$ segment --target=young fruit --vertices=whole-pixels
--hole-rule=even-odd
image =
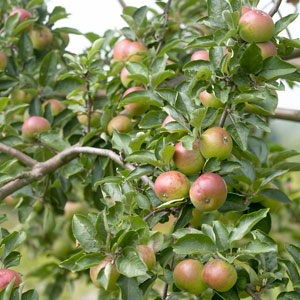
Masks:
[[[50,124],[47,119],[37,116],[32,116],[23,123],[22,129],[22,133],[24,140],[31,141],[33,141],[36,137],[38,135],[43,132],[50,130]]]
[[[261,54],[263,58],[264,59],[265,59],[271,56],[276,56],[277,54],[277,49],[274,44],[270,41],[263,43],[257,43],[257,45],[261,50]]]
[[[14,287],[18,287],[22,281],[20,276],[16,271],[9,269],[0,269],[0,292],[15,278],[14,284],[13,285]]]
[[[7,65],[7,59],[5,54],[1,51],[0,52],[0,71],[4,71]]]
[[[33,97],[34,96],[30,93],[20,89],[21,88],[15,87],[17,88],[14,88],[10,95],[10,99],[12,103],[13,104],[15,105],[27,103],[28,104],[30,103]]]
[[[210,61],[209,56],[209,52],[204,50],[199,50],[201,51],[196,51],[191,57],[191,61],[200,60]]]
[[[187,150],[187,149],[183,147],[182,142],[177,143],[174,148],[174,155],[173,159],[177,168],[182,172],[187,175],[192,175],[200,172],[202,169],[205,162],[200,150],[200,145],[198,139],[193,145],[193,149],[191,150]]]
[[[149,108],[149,104],[140,102],[141,103],[130,103],[124,106],[125,109],[130,115],[135,116],[140,116],[146,112]],[[144,90],[143,88],[139,87],[132,87],[125,91],[122,98],[124,98],[124,97],[132,92],[140,90]]]
[[[128,47],[132,42],[132,41],[128,39],[124,39],[122,40],[117,42],[114,47],[113,52],[113,59],[116,61],[124,61],[127,59],[128,55]]]
[[[14,10],[8,15],[11,16],[17,13],[21,14],[20,15],[19,22],[19,24],[23,22],[28,18],[31,18],[32,16],[32,14],[28,11],[24,9],[16,9]],[[25,29],[26,31],[30,31],[31,27],[32,29],[32,24],[29,24]]]
[[[204,91],[200,93],[200,99],[203,105],[203,106],[208,107],[218,108],[224,106],[224,105],[213,93],[209,93],[206,91]]]
[[[138,253],[141,258],[146,265],[148,269],[149,270],[153,269],[156,263],[156,259],[155,254],[152,248],[149,247],[145,245],[137,245],[137,247]]]
[[[193,204],[199,211],[204,212],[216,210],[222,206],[225,201],[227,197],[227,186],[225,182],[222,177],[217,174],[213,173],[205,173],[199,177],[192,185],[189,192],[190,198]]]
[[[49,99],[44,102],[42,106],[42,109],[45,110],[45,106],[49,103],[51,108],[52,115],[55,116],[56,116],[65,109],[65,105],[63,104],[59,101],[55,99]]]
[[[128,87],[129,85],[133,80],[134,79],[128,78],[130,77],[127,77],[131,75],[127,69],[125,68],[127,67],[123,67],[122,71],[121,72],[120,77],[121,83],[122,83],[124,87]]]
[[[128,45],[127,48],[127,56],[129,61],[134,62],[140,62],[144,59],[145,55],[145,52],[148,50],[146,46],[140,42],[136,41],[138,42],[133,42]]]
[[[108,256],[98,265],[90,268],[90,277],[92,281],[97,287],[102,288],[103,288],[102,284],[98,281],[97,282],[97,277],[99,273],[102,269],[107,267],[108,263],[109,264],[111,265],[111,269],[109,275],[108,282],[107,291],[112,291],[117,289],[119,287],[115,284],[118,279],[120,275],[120,273],[118,272],[115,264],[112,264],[112,258],[109,256]]]
[[[64,213],[67,219],[72,219],[73,215],[76,214],[83,214],[83,215],[87,214],[88,210],[86,206],[81,202],[77,202],[67,201],[64,208]]]
[[[118,130],[116,131],[126,133],[132,130],[132,126],[131,121],[127,116],[123,115],[119,115],[115,117],[109,122],[107,129],[110,136],[111,134],[112,136],[113,129]]]
[[[232,140],[230,136],[227,131],[220,127],[213,127],[208,129],[201,135],[200,140],[200,149],[202,154],[206,159],[210,158],[215,157],[221,160],[226,160],[224,159],[228,158],[231,153],[232,149]]]
[[[167,171],[169,172],[165,172],[158,176],[155,182],[155,192],[161,201],[165,202],[182,198],[184,198],[188,195],[189,191],[190,184],[189,181],[185,175],[177,171]]]
[[[99,112],[93,112],[91,115],[90,126],[93,127],[97,128],[99,127],[101,122],[101,118],[102,114]],[[83,114],[81,114],[77,116],[78,121],[83,125],[87,126],[87,119],[88,121],[87,115]]]
[[[9,197],[8,195],[5,199],[4,197],[4,200],[8,206],[15,206],[19,201],[18,199],[13,197],[9,195]]]
[[[203,266],[199,261],[191,259],[186,259],[178,264],[175,268],[173,274],[174,283],[179,289],[184,290],[192,294],[196,294],[197,295],[202,293],[207,287],[202,278],[202,274]]]
[[[33,48],[39,51],[41,51],[49,47],[52,42],[53,37],[52,33],[48,27],[42,26],[43,27],[38,27],[34,29],[30,32],[30,36],[33,46]]]
[[[225,292],[230,290],[235,284],[237,280],[237,274],[236,269],[232,265],[227,262],[220,259],[214,259],[214,260],[207,262],[204,267],[202,273],[202,277],[205,283],[212,288],[219,292]]]
[[[265,42],[271,39],[273,35],[275,30],[275,26],[273,21],[271,17],[266,13],[260,10],[250,10],[241,17],[239,21],[239,33],[242,39],[247,42]]]

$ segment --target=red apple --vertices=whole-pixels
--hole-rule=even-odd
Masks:
[[[207,159],[210,158],[215,157],[221,160],[228,158],[231,153],[232,149],[232,140],[230,136],[227,131],[220,127],[213,127],[208,129],[201,135],[200,140],[200,147],[202,155]]]
[[[227,186],[225,182],[222,177],[217,174],[213,173],[205,173],[199,177],[192,185],[189,192],[190,197],[191,201],[196,208],[202,212],[213,211],[211,210],[216,210],[222,206],[225,201],[227,197]]]
[[[4,71],[7,65],[7,59],[5,54],[1,51],[0,52],[0,71]]]
[[[50,125],[47,119],[37,116],[32,116],[23,123],[22,129],[22,133],[24,140],[31,141],[33,141],[36,137],[38,135],[43,132],[50,130]]]
[[[191,150],[187,150],[187,149],[183,147],[182,142],[180,142],[175,145],[174,152],[174,157],[173,157],[176,167],[185,174],[188,175],[192,175],[200,172],[202,169],[205,162],[200,150],[200,144],[198,140],[193,144],[193,149]]]
[[[63,104],[59,101],[55,99],[50,99],[48,100],[47,100],[43,103],[42,108],[45,109],[45,107],[49,102],[51,109],[51,111],[53,116],[57,116],[60,113],[65,109],[65,105]]]
[[[109,122],[107,129],[110,136],[111,134],[112,136],[113,129],[118,130],[116,131],[126,133],[132,130],[132,126],[131,121],[127,116],[123,115],[119,115],[115,117]]]
[[[14,284],[13,285],[14,287],[18,287],[21,284],[22,280],[20,276],[16,271],[9,269],[0,269],[0,291],[1,291],[15,278]]]
[[[208,107],[218,108],[224,106],[224,105],[213,93],[209,93],[206,91],[204,91],[200,93],[200,99],[203,105],[203,106]]]
[[[148,269],[149,270],[153,269],[156,263],[156,259],[155,254],[152,248],[149,247],[145,245],[137,245],[137,247],[138,253],[141,258],[146,265]]]
[[[212,288],[219,292],[225,292],[230,290],[235,284],[237,280],[237,272],[234,266],[223,260],[219,259],[214,259],[214,260],[207,262],[204,267],[202,273],[202,277],[205,283]]]
[[[41,51],[49,47],[52,42],[53,38],[53,37],[52,33],[48,27],[44,26],[34,28],[30,33],[30,37],[33,45],[33,48],[39,51]]]
[[[142,43],[137,41],[138,42],[133,42],[128,45],[127,48],[127,56],[129,61],[134,62],[141,62],[145,56],[145,52],[148,51],[147,47],[143,44]]]
[[[276,56],[277,54],[277,49],[274,44],[270,41],[263,43],[257,43],[257,45],[261,50],[261,54],[263,58],[264,59],[265,59],[271,56]]]
[[[241,17],[239,21],[239,33],[242,39],[247,42],[265,42],[271,39],[273,35],[275,30],[275,26],[273,21],[271,17],[266,13],[260,10],[250,10]]]
[[[15,15],[13,14],[19,13],[20,15],[19,23],[21,23],[27,19],[27,18],[31,18],[32,16],[32,14],[28,11],[24,9],[19,8],[21,9],[16,9],[12,11],[9,15],[10,16]],[[28,31],[32,28],[32,24],[30,24],[24,29],[27,31]]]
[[[128,55],[128,47],[132,42],[132,41],[128,39],[124,39],[122,40],[117,42],[114,47],[113,52],[113,59],[116,61],[124,61],[127,59]]]
[[[131,75],[129,71],[125,68],[127,67],[123,67],[123,68],[120,75],[120,79],[124,87],[128,87],[131,81],[132,83],[133,79],[130,78],[127,76]]]
[[[12,103],[13,104],[15,105],[27,103],[28,104],[30,103],[33,97],[34,96],[30,93],[26,91],[19,89],[21,88],[15,87],[17,88],[14,88],[10,95],[10,99]]]
[[[185,175],[177,171],[167,171],[169,172],[165,172],[158,176],[155,182],[155,192],[161,201],[165,202],[182,198],[184,198],[188,195],[189,191],[190,184],[189,181]]]
[[[252,10],[252,9],[246,6],[242,6],[242,15],[243,15],[248,12]]]
[[[186,259],[179,263],[175,268],[173,274],[174,283],[179,289],[184,290],[192,294],[196,294],[197,295],[202,293],[207,287],[202,278],[202,274],[203,266],[199,261],[191,259]]]
[[[209,52],[204,50],[199,50],[201,51],[196,51],[191,57],[191,61],[197,60],[201,60],[210,61],[209,54]]]
[[[145,113],[149,108],[149,104],[145,103],[132,103],[125,105],[125,109],[130,115],[135,116],[139,116]],[[123,97],[124,99],[124,97],[132,92],[140,90],[145,90],[141,87],[132,87],[130,88],[124,92]]]
[[[15,206],[18,202],[19,201],[18,199],[13,197],[9,195],[9,197],[8,195],[5,199],[4,197],[4,201],[5,201],[7,205],[11,206]]]

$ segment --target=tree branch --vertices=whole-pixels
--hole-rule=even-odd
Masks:
[[[2,143],[0,143],[0,152],[2,152],[10,155],[18,159],[18,160],[24,164],[29,167],[32,167],[38,163],[38,162],[20,151],[6,145]]]
[[[282,0],[276,0],[272,8],[269,13],[270,16],[273,17],[275,15],[279,8],[281,4]]]
[[[300,122],[300,111],[296,110],[280,108],[277,108],[274,115],[270,115],[270,118],[276,119],[280,119],[284,120]]]
[[[162,298],[162,300],[163,300],[167,299],[168,289],[169,286],[167,282],[164,287]],[[174,261],[174,257],[172,257],[172,258],[169,265],[170,265],[170,270],[173,271]]]
[[[226,120],[226,119],[228,112],[228,105],[226,105],[222,114],[221,117],[219,124],[219,127],[223,127]]]
[[[56,170],[74,159],[83,153],[93,154],[108,157],[119,165],[123,168],[131,171],[135,169],[133,165],[129,163],[124,163],[116,153],[111,150],[105,149],[101,149],[90,147],[83,147],[75,146],[67,149],[59,153],[45,162],[37,163],[33,166],[32,170],[23,173],[22,178],[16,178],[2,187],[0,190],[0,200],[25,186],[30,184],[35,181],[39,180],[45,176],[52,173]],[[146,176],[142,176],[141,178],[150,188],[154,189],[154,183]]]
[[[155,210],[150,213],[146,216],[145,216],[143,220],[146,221],[151,217],[161,212],[167,212],[170,210],[167,208],[160,208],[162,209]]]
[[[123,9],[127,7],[126,3],[122,0],[118,0],[120,4]]]
[[[251,296],[253,300],[261,300],[261,297],[253,292],[250,287],[247,287],[246,290],[247,293]]]

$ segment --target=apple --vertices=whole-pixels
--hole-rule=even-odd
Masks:
[[[97,281],[97,277],[100,271],[104,268],[109,264],[111,264],[111,271],[109,275],[109,280],[107,288],[108,291],[112,291],[117,289],[119,287],[115,284],[118,279],[120,275],[120,274],[117,269],[115,264],[112,263],[112,257],[108,256],[98,265],[90,268],[90,277],[92,281],[97,287],[102,288],[103,288],[102,284],[101,283]]]
[[[191,61],[200,60],[210,61],[209,54],[209,52],[204,50],[202,50],[194,52],[192,56],[191,57]]]
[[[124,39],[122,40],[117,42],[114,47],[113,52],[113,59],[116,61],[124,61],[127,59],[128,55],[128,47],[132,42],[132,41],[128,39]]]
[[[49,28],[45,26],[40,26],[42,27],[37,27],[33,29],[30,33],[30,37],[33,45],[33,48],[39,51],[41,51],[45,49],[50,46],[51,42],[52,44],[53,37],[52,33]]]
[[[216,210],[222,206],[225,201],[227,197],[227,186],[225,182],[221,176],[217,174],[213,173],[205,173],[198,177],[197,179],[192,185],[189,192],[190,198],[192,203],[198,210],[202,212],[206,212]]]
[[[145,103],[132,103],[125,105],[125,109],[130,115],[135,116],[139,116],[145,113],[149,108],[150,107],[149,104]],[[132,92],[140,90],[145,90],[141,87],[131,87],[125,91],[122,98],[124,98],[124,97]]]
[[[100,125],[102,114],[99,112],[94,112],[91,114],[90,125],[92,127],[98,128]],[[87,115],[85,114],[79,114],[77,117],[78,120],[81,124],[86,126],[87,124]]]
[[[277,49],[274,44],[270,41],[263,43],[257,43],[257,45],[261,50],[261,54],[263,58],[264,59],[265,59],[271,56],[276,56],[277,54]]]
[[[192,294],[200,294],[205,291],[207,287],[202,278],[202,274],[203,266],[199,261],[191,259],[187,259],[180,262],[175,268],[173,274],[174,283],[179,289],[184,290]]]
[[[45,101],[42,106],[43,110],[44,110],[46,105],[49,103],[51,108],[51,111],[53,116],[57,116],[60,113],[65,109],[65,105],[63,104],[59,101],[55,99],[49,99]]]
[[[29,118],[23,123],[22,129],[22,133],[24,140],[31,141],[35,140],[36,136],[43,132],[50,130],[50,124],[47,119],[37,116],[33,116]]]
[[[184,198],[188,195],[189,191],[190,184],[188,178],[183,174],[177,171],[167,171],[169,172],[165,172],[158,176],[155,182],[155,187],[154,185],[155,192],[159,199],[163,202],[165,202],[182,198]]]
[[[13,286],[13,287],[17,287],[21,284],[22,280],[20,276],[16,271],[9,269],[0,269],[0,291],[2,291],[15,277],[15,280]]]
[[[203,106],[208,107],[218,108],[224,106],[224,105],[213,93],[209,93],[206,91],[204,91],[200,93],[200,99],[203,105]]]
[[[153,269],[156,263],[156,259],[155,254],[152,248],[149,247],[145,245],[137,245],[137,250],[139,255],[149,270]]]
[[[74,214],[83,214],[83,215],[87,214],[88,210],[84,203],[80,202],[67,201],[64,208],[64,213],[67,219],[72,219]]]
[[[206,263],[203,269],[202,273],[202,277],[205,283],[212,288],[219,292],[225,292],[230,290],[235,284],[237,280],[237,273],[236,269],[232,265],[225,261],[220,259],[215,259]]]
[[[7,59],[5,54],[1,51],[0,52],[0,71],[4,71],[7,65]]]
[[[74,250],[72,246],[73,245],[71,240],[70,239],[67,235],[63,235],[65,236],[61,236],[55,240],[51,248],[51,250],[50,254],[59,259],[62,260],[66,259],[70,253]]]
[[[123,115],[119,115],[115,117],[109,122],[107,129],[110,136],[111,134],[112,136],[113,129],[118,130],[116,131],[126,133],[132,130],[132,126],[131,121],[127,116]]]
[[[242,39],[247,42],[265,42],[271,39],[273,35],[275,30],[275,26],[273,21],[271,17],[266,13],[260,10],[251,10],[242,15],[239,21],[239,33]]]
[[[5,199],[4,197],[4,200],[8,206],[15,206],[18,202],[19,200],[18,199],[13,197],[9,195],[9,197],[8,195]]]
[[[128,87],[130,83],[131,82],[134,80],[128,77],[129,76],[131,75],[129,71],[125,68],[127,67],[123,67],[123,68],[120,75],[120,79],[124,87]]]
[[[243,15],[248,12],[252,10],[252,9],[246,6],[242,6],[242,15]]]
[[[175,122],[176,120],[170,116],[167,116],[163,122],[161,126],[162,128],[166,126],[165,125],[171,122]]]
[[[33,97],[34,96],[30,93],[20,89],[21,88],[15,87],[17,88],[14,88],[10,95],[10,99],[12,103],[13,104],[15,105],[27,103],[28,104],[30,103]]]
[[[202,169],[205,162],[200,150],[200,144],[198,139],[193,145],[193,149],[191,150],[187,150],[187,149],[183,147],[182,142],[177,143],[174,148],[174,155],[173,159],[177,168],[186,175],[192,175],[200,172]]]
[[[9,15],[10,16],[14,15],[14,14],[18,13],[20,14],[19,23],[20,23],[24,22],[27,18],[31,18],[32,16],[32,14],[28,11],[24,9],[18,8],[20,9],[16,9],[12,11]],[[32,29],[32,24],[29,24],[25,29],[26,31],[30,31],[31,27]]]
[[[145,45],[138,41],[130,43],[127,47],[127,56],[129,61],[134,62],[141,62],[144,58],[145,56],[145,52],[149,50],[147,48]]]
[[[232,140],[230,136],[227,131],[220,127],[213,127],[208,129],[201,135],[200,140],[200,149],[203,156],[207,159],[214,157],[215,157],[221,160],[226,160],[224,159],[228,158],[231,153],[232,149]]]

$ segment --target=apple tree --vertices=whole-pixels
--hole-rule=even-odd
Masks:
[[[292,87],[300,80],[300,75],[296,65],[288,62],[289,57],[299,56],[300,39],[285,38],[282,33],[299,16],[296,12],[274,21],[273,17],[280,12],[281,0],[272,1],[270,11],[257,10],[258,0],[180,0],[156,1],[156,8],[127,6],[120,0],[127,26],[118,31],[108,30],[102,37],[92,32],[82,33],[73,28],[56,26],[56,22],[69,16],[63,7],[55,7],[50,13],[44,0],[1,0],[0,5],[0,130],[0,223],[0,299],[59,299],[66,286],[73,288],[80,282],[92,287],[99,299],[141,300],[190,299],[219,300],[258,299],[300,299],[299,199],[290,183],[292,172],[300,171],[300,164],[291,160],[300,153],[275,144],[269,139],[270,118],[277,118],[278,91],[284,90],[286,84]],[[84,35],[92,45],[79,55],[66,50],[70,36]],[[29,260],[31,269],[23,267]],[[70,299],[78,299],[74,292]],[[290,233],[282,234],[286,227]],[[27,283],[34,279],[34,286]]]

